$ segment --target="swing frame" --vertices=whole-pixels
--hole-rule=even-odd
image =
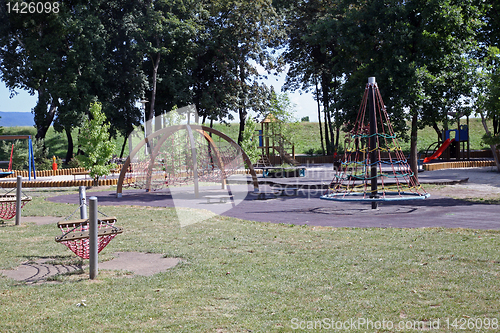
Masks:
[[[33,148],[32,141],[32,136],[30,135],[0,135],[0,140],[18,140],[27,139],[28,141],[28,148],[29,152],[28,161],[28,167],[29,171],[28,176],[29,180],[31,180],[31,175],[33,171],[33,176],[35,180],[36,178],[36,170],[35,165]]]

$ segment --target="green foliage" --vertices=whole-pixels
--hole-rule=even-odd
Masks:
[[[52,160],[49,156],[49,149],[45,144],[45,140],[43,139],[36,139],[32,141],[33,149],[33,153],[35,161],[36,170],[51,170],[52,168]]]
[[[1,146],[2,151],[4,156],[8,156],[9,160],[12,149],[12,143],[14,145],[12,156],[12,170],[20,170],[27,169],[28,165],[28,158],[29,154],[28,141],[26,140],[15,140],[13,143],[10,141],[2,141]]]
[[[259,141],[258,136],[256,136],[257,123],[251,118],[253,117],[248,117],[245,123],[245,129],[243,133],[243,139],[241,143],[241,147],[248,156],[252,164],[254,164],[258,161],[261,154],[259,147]]]
[[[305,116],[307,117],[303,117],[301,118],[301,122],[309,122],[310,120],[309,116]]]
[[[91,118],[86,119],[80,131],[79,140],[80,148],[83,152],[83,155],[78,155],[77,157],[84,168],[85,167],[90,172],[90,176],[97,180],[101,176],[108,175],[111,169],[117,168],[114,163],[109,163],[113,155],[115,148],[115,144],[109,140],[109,132],[110,124],[106,121],[106,117],[102,111],[102,104],[95,102],[91,104],[89,111]]]
[[[82,167],[81,162],[76,158],[72,158],[68,163],[68,167],[71,168],[77,168]]]
[[[48,156],[50,159],[54,156],[64,158],[66,154],[68,145],[67,136],[56,132],[52,125],[47,132],[46,138],[44,139],[46,146],[48,149]],[[20,126],[18,127],[4,127],[4,135],[30,135],[35,136],[36,130],[34,127]],[[119,155],[121,144],[123,144],[124,138],[118,134],[115,138],[111,138],[111,141],[115,143],[116,148],[114,154]],[[7,161],[10,156],[10,151],[7,153],[0,149],[0,160]],[[73,129],[72,134],[75,139],[75,145],[77,145],[77,141],[79,129]],[[126,145],[125,154],[128,154],[128,147]],[[59,163],[59,168],[62,167]]]
[[[500,68],[499,70],[500,62],[500,51],[498,47],[490,46],[488,50],[487,56],[484,63],[487,64],[483,73],[486,76],[485,79],[486,88],[484,92],[486,94],[484,102],[484,107],[489,117],[500,116]]]
[[[272,134],[276,135],[293,144],[296,140],[296,136],[298,123],[294,116],[295,110],[293,104],[286,93],[278,94],[272,92],[271,97],[271,104],[269,110],[269,112],[276,121],[271,121],[269,127]]]
[[[185,116],[179,114],[177,110],[178,110],[177,106],[174,106],[174,108],[163,116],[163,120],[165,125],[165,127],[177,125],[180,125],[181,123],[185,118]]]
[[[483,143],[489,146],[498,145],[500,144],[500,134],[493,135],[492,133],[487,133],[483,135],[482,140]]]

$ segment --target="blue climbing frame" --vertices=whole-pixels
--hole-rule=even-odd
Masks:
[[[32,136],[30,135],[0,135],[0,140],[13,140],[26,139],[28,140],[29,158],[28,164],[29,172],[29,180],[31,180],[31,175],[33,170],[34,179],[36,179],[36,170],[34,161],[34,157],[32,141]]]

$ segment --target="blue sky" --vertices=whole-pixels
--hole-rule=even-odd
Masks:
[[[37,97],[35,96],[31,96],[25,91],[18,91],[19,94],[10,99],[10,93],[8,89],[2,81],[0,84],[0,111],[5,112],[31,112],[31,109],[36,105]]]
[[[30,96],[25,90],[17,90],[18,94],[12,98],[9,98],[10,92],[2,81],[0,84],[0,111],[7,112],[31,112],[32,108],[36,105],[37,96]],[[288,93],[291,101],[295,104],[295,109],[296,111],[295,115],[298,120],[305,116],[309,116],[311,121],[317,121],[317,107],[311,93],[302,93],[296,92],[294,93]],[[269,85],[273,85],[277,92],[281,92],[281,88],[284,83],[284,75],[277,76],[269,75],[268,79],[264,81]]]

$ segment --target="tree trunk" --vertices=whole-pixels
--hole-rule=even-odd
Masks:
[[[156,57],[156,61],[152,59],[153,64],[152,87],[152,92],[150,104],[150,109],[146,117],[146,134],[148,135],[152,134],[152,119],[154,118],[155,114],[155,103],[157,88],[157,76],[160,60],[160,53],[157,53]]]
[[[336,134],[334,146],[334,152],[338,152],[339,141],[340,133],[340,113],[337,106],[336,106],[335,111],[335,122]],[[338,84],[337,80],[337,76],[335,76],[334,97],[333,95],[334,100],[333,101],[335,105],[337,102],[336,98],[337,94]]]
[[[330,144],[331,146],[329,135],[328,126],[327,115],[325,107],[323,105],[324,109],[324,115],[325,119],[324,124],[325,134],[324,132],[325,138],[325,146],[327,155],[331,154],[330,153]]]
[[[53,99],[52,103],[51,103],[48,111],[43,110],[44,113],[43,117],[40,117],[35,114],[35,119],[37,131],[35,138],[38,139],[45,139],[46,134],[52,123],[58,106],[58,102],[57,99]],[[48,94],[42,89],[38,89],[39,99],[39,103],[45,98],[44,94]],[[40,113],[40,110],[36,111]],[[44,104],[46,102],[41,102]],[[41,118],[44,120],[39,120]]]
[[[246,100],[246,91],[245,87],[246,75],[244,68],[244,57],[241,61],[240,68],[240,80],[242,87],[242,94],[239,99],[240,107],[239,105],[238,110],[240,121],[239,132],[238,136],[238,140],[237,144],[241,146],[241,144],[243,140],[243,134],[245,127],[246,115],[247,117],[246,103],[245,98]]]
[[[432,125],[433,129],[435,130],[438,137],[438,141],[442,141],[443,135],[442,137],[442,132],[439,128],[437,123],[434,121]]]
[[[331,142],[329,152],[330,150],[330,154],[333,154],[334,150],[334,147],[335,137],[332,122],[332,113],[329,109],[328,112],[328,125],[330,133],[330,140]]]
[[[81,148],[80,143],[81,142],[78,142],[77,151],[77,155],[82,155],[84,154]],[[78,137],[80,137],[81,133],[80,127],[78,130]]]
[[[65,130],[68,142],[68,147],[67,151],[65,164],[68,164],[73,157],[73,154],[74,146],[71,132],[71,128],[65,128]]]
[[[237,144],[241,146],[241,144],[243,140],[243,134],[245,127],[245,122],[247,113],[245,108],[242,106],[240,106],[238,110],[239,114],[240,121],[239,128],[238,140]]]
[[[500,172],[500,163],[499,158],[497,152],[497,145],[495,144],[491,145],[490,145],[497,169],[498,172]],[[481,112],[481,120],[486,133],[486,134],[490,135],[491,133],[489,129],[488,128],[486,120],[483,114]]]
[[[499,116],[497,115],[493,115],[492,119],[493,121],[493,135],[495,135],[499,133],[499,125],[500,127]]]
[[[329,93],[329,78],[327,74],[323,74],[321,78],[322,96],[322,101],[324,110],[325,118],[325,136],[327,155],[332,155],[331,148],[332,148],[331,141],[334,139],[330,136],[331,130],[331,118],[329,114],[329,100],[330,102]]]
[[[316,81],[316,97],[318,114],[318,118],[320,134],[321,147],[323,155],[324,157],[326,154],[323,138],[323,134],[321,120],[320,100],[319,98],[318,85]]]
[[[415,181],[419,182],[418,181],[418,152],[417,148],[418,130],[418,116],[419,115],[415,114],[412,117],[411,132],[410,155],[410,167],[414,175]]]
[[[124,142],[121,149],[120,156],[119,158],[121,159],[123,158],[124,150],[126,146],[128,138],[128,137],[127,135],[124,139]]]

